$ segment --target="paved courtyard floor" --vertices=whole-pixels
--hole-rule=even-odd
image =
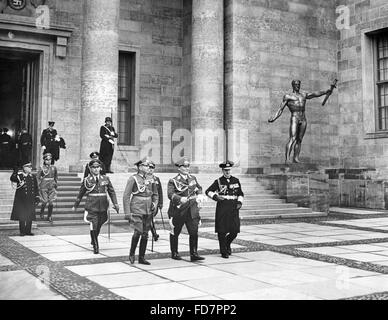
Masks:
[[[188,234],[180,234],[179,248],[183,261],[170,260],[169,235],[168,230],[159,230],[160,239],[152,244],[149,240],[146,257],[152,264],[147,266],[136,263],[132,266],[128,261],[128,252],[132,234],[128,226],[112,226],[109,236],[105,225],[99,238],[100,254],[93,255],[87,226],[61,227],[48,227],[36,229],[34,236],[19,237],[16,231],[0,230],[0,300],[32,300],[98,299],[111,300],[125,299],[136,300],[195,300],[232,300],[291,299],[295,300],[348,299],[388,299],[388,217],[371,218],[367,215],[357,219],[317,219],[289,222],[272,221],[243,224],[239,235],[232,247],[233,253],[229,259],[222,259],[218,252],[218,243],[213,227],[201,226],[198,251],[207,259],[192,264],[189,259]]]

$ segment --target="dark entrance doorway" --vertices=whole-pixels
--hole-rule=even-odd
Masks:
[[[0,148],[0,169],[11,169],[19,165],[20,155],[20,149],[16,149],[17,140],[23,128],[27,129],[27,132],[31,134],[33,139],[33,146],[36,145],[36,135],[35,114],[37,110],[39,75],[39,53],[21,50],[9,50],[0,48],[0,129],[8,128],[7,134],[11,138],[2,136],[0,141],[9,140],[9,143],[2,144]],[[35,153],[31,149],[31,156]]]

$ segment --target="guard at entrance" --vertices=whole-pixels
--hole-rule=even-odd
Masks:
[[[52,155],[49,153],[45,153],[43,157],[44,162],[38,171],[37,176],[38,181],[39,191],[41,202],[40,219],[44,220],[44,211],[47,204],[48,206],[48,212],[47,221],[52,222],[53,205],[57,197],[57,189],[58,181],[57,168],[53,165],[51,165]]]
[[[217,202],[215,218],[215,231],[218,235],[219,244],[221,256],[224,258],[228,258],[232,254],[231,247],[232,242],[240,231],[240,226],[239,209],[241,208],[244,196],[239,179],[230,175],[230,171],[234,164],[233,162],[227,160],[219,165],[223,172],[223,176],[213,182],[213,183],[204,193]]]
[[[160,179],[156,176],[154,175],[155,167],[155,163],[151,160],[149,166],[148,178],[151,179],[152,183],[154,183],[158,193],[158,202],[157,211],[162,209],[163,205],[163,193],[161,184]],[[159,239],[159,235],[157,234],[156,229],[153,218],[152,220],[151,227],[151,231],[154,241],[156,241]],[[155,216],[158,213],[156,212]]]
[[[72,209],[74,212],[79,205],[85,193],[87,197],[85,208],[84,220],[90,223],[90,230],[91,242],[93,246],[94,254],[98,254],[99,252],[98,236],[102,226],[108,219],[108,215],[107,213],[109,205],[109,201],[106,194],[108,194],[111,199],[113,206],[117,213],[119,213],[119,206],[117,200],[116,194],[109,177],[100,174],[101,168],[101,162],[96,159],[89,161],[89,166],[91,170],[91,174],[83,180],[83,183],[80,188],[79,193]]]
[[[31,173],[32,169],[32,163],[23,163],[22,171],[14,170],[10,178],[11,181],[16,184],[16,189],[11,217],[11,220],[19,221],[19,226],[20,236],[28,235],[32,236],[31,230],[32,226],[32,221],[36,221],[35,214],[35,207],[39,202],[38,185],[37,180],[35,175]]]
[[[8,168],[10,165],[10,161],[12,157],[11,150],[12,152],[11,141],[11,136],[6,132],[8,132],[8,128],[3,128],[0,137],[0,168]]]
[[[28,132],[26,128],[23,128],[19,136],[18,137],[16,146],[18,150],[18,157],[19,163],[26,163],[31,161],[32,153],[32,137]]]
[[[89,155],[92,160],[94,159],[99,160],[99,152],[93,152]],[[84,174],[84,178],[86,178],[91,172],[90,168],[88,164],[87,163],[85,169]],[[101,169],[100,173],[101,175],[105,175],[106,173],[104,164],[101,161]]]
[[[105,125],[101,126],[100,131],[101,144],[100,145],[100,160],[104,163],[105,167],[107,173],[113,173],[111,170],[111,163],[114,151],[114,138],[118,138],[118,134],[115,131],[114,127],[112,125],[112,120],[110,117],[106,117],[105,120]]]
[[[124,212],[126,217],[129,221],[130,225],[135,229],[132,237],[129,258],[131,264],[135,263],[135,253],[140,236],[141,237],[139,251],[138,263],[147,265],[151,264],[144,258],[148,239],[148,234],[150,230],[153,217],[157,212],[158,198],[157,190],[154,183],[146,177],[149,171],[149,160],[145,158],[135,163],[138,169],[138,173],[130,177],[129,177],[123,196]]]
[[[43,152],[43,154],[49,153],[52,155],[51,162],[52,166],[55,162],[55,161],[59,160],[59,148],[60,138],[58,135],[57,130],[53,128],[55,123],[54,121],[50,121],[48,122],[49,126],[48,128],[44,129],[41,135],[41,144]]]
[[[168,185],[168,198],[170,199],[170,203],[168,211],[172,233],[170,233],[170,244],[172,259],[178,260],[182,259],[178,252],[178,238],[184,224],[185,224],[189,235],[190,261],[204,260],[205,258],[198,255],[197,251],[198,243],[198,228],[200,221],[199,207],[197,201],[198,195],[202,194],[202,188],[199,184],[195,176],[190,175],[190,162],[185,158],[183,158],[174,164],[178,167],[179,174],[175,177],[169,180]]]

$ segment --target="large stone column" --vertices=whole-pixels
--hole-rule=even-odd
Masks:
[[[83,160],[89,159],[90,152],[99,150],[100,141],[99,134],[100,126],[104,124],[105,117],[112,115],[113,125],[117,131],[117,98],[118,76],[118,61],[119,21],[120,0],[85,0],[84,11],[82,71],[81,90],[81,126],[80,149],[80,159]]]
[[[191,128],[193,135],[193,143],[194,153],[192,157],[195,163],[202,164],[206,163],[209,164],[216,163],[224,158],[224,111],[223,107],[224,67],[224,44],[223,15],[224,9],[223,4],[224,0],[192,0],[192,80],[191,103]]]

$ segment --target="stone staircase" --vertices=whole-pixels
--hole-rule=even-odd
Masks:
[[[295,203],[287,203],[271,190],[266,189],[253,175],[235,174],[240,180],[245,195],[242,209],[240,211],[240,218],[243,220],[266,218],[274,218],[305,217],[320,216],[327,215],[324,213],[314,212],[309,208],[298,207]],[[40,206],[36,209],[37,218],[36,222],[38,226],[84,224],[83,219],[85,196],[81,202],[77,212],[73,212],[71,209],[78,193],[81,182],[82,173],[59,173],[58,180],[58,195],[56,203],[54,205],[53,222],[42,221],[39,217]],[[3,174],[0,178],[3,183],[0,184],[0,226],[16,227],[17,223],[9,221],[10,214],[12,207],[14,195],[14,191],[9,180],[11,172]],[[123,205],[122,196],[128,179],[134,172],[121,173],[109,174],[111,180],[116,192],[121,211],[119,215],[111,208],[111,220],[113,224],[128,223],[124,218]],[[161,181],[163,189],[163,217],[166,224],[167,220],[167,210],[169,203],[167,196],[167,184],[169,179],[177,174],[175,173],[162,172],[157,174]],[[209,198],[203,205],[200,212],[201,216],[203,222],[210,222],[214,221],[216,203]],[[221,175],[220,174],[208,173],[195,174],[204,191]],[[162,222],[161,216],[159,213],[156,217],[156,222]],[[44,215],[47,217],[47,207]]]

